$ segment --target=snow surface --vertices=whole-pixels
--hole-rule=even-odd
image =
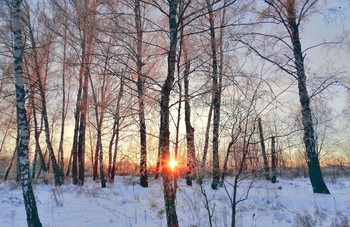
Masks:
[[[145,226],[166,226],[166,218],[163,199],[162,181],[150,179],[149,188],[143,188],[139,186],[137,177],[124,176],[116,178],[114,183],[108,183],[107,188],[102,189],[99,183],[88,180],[84,186],[80,187],[67,183],[59,187],[51,185],[37,184],[33,185],[42,226],[83,227],[118,226],[126,227]],[[259,227],[282,226],[323,226],[342,227],[350,225],[350,179],[344,178],[329,180],[326,183],[332,194],[331,195],[313,194],[309,179],[305,178],[296,179],[281,179],[275,184],[266,181],[260,180],[253,183],[248,199],[238,204],[237,226],[255,226]],[[177,213],[180,226],[193,227],[202,227],[209,226],[208,215],[200,188],[195,182],[193,187],[186,186],[185,181],[180,180],[177,192]],[[0,227],[26,226],[26,217],[20,185],[12,182],[0,182]],[[213,214],[213,226],[231,226],[231,215],[230,200],[224,187],[214,192],[210,187],[210,179],[203,184],[208,198],[210,208]],[[239,197],[245,195],[246,189],[250,184],[252,180],[244,180],[239,185]],[[226,183],[226,190],[231,194],[232,188]],[[227,180],[232,183],[232,178]]]

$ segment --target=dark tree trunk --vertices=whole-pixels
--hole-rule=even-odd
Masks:
[[[114,119],[113,130],[113,135],[110,142],[110,148],[109,152],[110,152],[109,169],[109,177],[112,182],[114,179],[116,167],[117,154],[118,148],[119,139],[120,121],[120,105],[124,92],[124,82],[122,76],[120,80],[120,85],[118,97],[116,107],[116,111]],[[113,158],[112,155],[112,145],[114,141],[114,147]]]
[[[100,148],[99,143],[97,140],[97,142],[95,146],[95,154],[91,156],[92,161],[93,171],[93,181],[96,181],[98,176],[98,164]],[[98,140],[98,137],[97,139]],[[93,154],[93,151],[92,152]]]
[[[138,110],[140,129],[140,165],[139,169],[140,173],[140,185],[143,187],[148,187],[147,159],[147,153],[146,130],[145,114],[144,101],[144,88],[145,78],[142,72],[143,65],[142,52],[143,33],[142,29],[141,6],[140,7],[141,1],[139,0],[135,0],[135,5],[134,9],[135,17],[135,24],[137,36],[136,62],[137,69],[136,69],[138,80],[137,79],[138,102],[139,110]]]
[[[78,184],[78,146],[80,142],[79,134],[80,122],[82,105],[83,81],[83,80],[85,73],[86,47],[86,40],[85,42],[86,37],[84,31],[83,34],[81,42],[81,59],[79,73],[79,79],[77,95],[76,106],[74,113],[74,120],[75,122],[73,138],[70,160],[72,159],[72,164],[70,161],[67,170],[67,175],[66,173],[67,177],[69,172],[70,166],[71,163],[72,167],[72,183],[76,185]]]
[[[299,97],[302,110],[301,109],[302,119],[302,123],[304,130],[304,135],[303,140],[305,145],[307,161],[308,166],[309,170],[310,179],[313,189],[314,193],[330,194],[330,193],[323,179],[318,156],[316,149],[315,135],[314,130],[311,107],[310,106],[310,97],[308,94],[306,82],[306,76],[304,63],[304,59],[299,36],[299,24],[296,23],[297,17],[295,11],[296,6],[294,0],[288,0],[286,5],[287,13],[287,17],[288,29],[290,32],[291,40],[293,47],[294,61],[297,73],[298,88],[299,92]]]
[[[83,185],[85,178],[85,153],[86,127],[88,107],[88,96],[89,84],[90,66],[92,59],[92,55],[94,48],[94,39],[95,35],[92,25],[97,22],[95,20],[97,4],[96,0],[95,0],[84,5],[80,16],[82,21],[82,27],[79,27],[80,31],[82,35],[80,42],[81,42],[81,58],[79,76],[79,84],[75,117],[75,129],[73,141],[73,146],[72,150],[73,158],[73,166],[72,170],[73,180],[73,184]]]
[[[29,162],[28,155],[29,130],[28,125],[28,121],[26,117],[25,100],[25,91],[23,83],[22,56],[23,47],[21,29],[21,0],[14,0],[12,4],[12,8],[14,47],[13,51],[14,61],[15,78],[16,96],[17,118],[18,121],[19,133],[18,158],[19,168],[21,176],[21,180],[24,202],[27,218],[27,222],[28,226],[33,227],[41,227],[42,225],[40,221],[38,213],[35,199],[30,178]]]
[[[174,159],[176,163],[178,159],[179,139],[180,133],[180,129],[182,102],[182,91],[180,71],[180,61],[177,62],[178,76],[178,98],[177,117],[175,127],[175,133],[176,133],[175,137]],[[177,180],[179,176],[179,172],[178,172],[175,167],[173,174],[174,180],[174,186],[177,190],[178,186],[178,182]],[[182,54],[180,54],[179,59],[181,55]]]
[[[208,115],[206,129],[205,134],[203,151],[202,160],[200,167],[198,179],[198,183],[201,184],[203,183],[203,180],[205,172],[206,163],[207,159],[207,155],[209,146],[209,137],[211,122],[213,110],[213,100],[212,100],[210,105]]]
[[[190,62],[189,63],[188,57],[188,53],[186,41],[184,41],[183,48],[184,59],[185,63],[184,78],[185,100],[185,121],[186,129],[187,151],[187,164],[186,181],[187,185],[192,185],[192,181],[194,178],[196,174],[196,159],[195,154],[194,133],[194,129],[191,124],[191,109],[190,105],[189,84]]]
[[[92,23],[95,23],[95,17],[97,4],[96,0],[93,0],[89,5],[85,5],[84,12],[85,13],[84,18],[83,32],[85,37],[82,39],[82,44],[84,41],[85,53],[83,49],[82,60],[83,73],[82,90],[82,94],[80,110],[80,118],[78,138],[77,154],[78,168],[78,184],[83,186],[85,178],[85,167],[86,131],[87,118],[88,106],[89,78],[90,74],[90,66],[92,59],[92,55],[94,47],[93,43],[94,39],[94,31],[92,27],[90,27]]]
[[[66,46],[67,44],[65,40],[66,40],[67,33],[66,22],[64,25],[64,37],[63,52],[62,81],[62,103],[61,124],[61,128],[59,145],[58,154],[58,158],[60,173],[61,171],[62,183],[64,180],[64,150],[63,145],[64,145],[65,125],[65,121],[67,113],[66,102],[66,82],[65,84],[66,78],[66,66],[67,68],[66,61],[66,53],[67,55]]]
[[[16,146],[13,153],[10,163],[5,173],[4,177],[4,181],[6,181],[8,178],[9,173],[12,167],[14,160],[15,160],[18,148],[19,138],[19,132],[18,135],[16,139]]]
[[[177,16],[178,0],[168,0],[169,6],[169,21],[170,43],[168,54],[168,70],[166,79],[162,87],[161,92],[160,113],[159,146],[159,151],[161,155],[161,164],[163,181],[164,191],[164,198],[166,211],[167,223],[168,227],[174,227],[178,226],[178,221],[176,211],[176,207],[175,203],[176,197],[176,189],[173,184],[172,172],[169,166],[170,157],[170,153],[169,149],[170,145],[169,116],[170,115],[169,106],[170,93],[174,82],[175,67],[176,61],[177,37],[178,29]]]
[[[221,175],[221,178],[220,187],[223,187],[224,182],[227,172],[227,165],[230,153],[231,153],[231,149],[235,142],[236,141],[231,141],[229,144],[227,149],[225,158],[223,168]]]
[[[114,178],[114,174],[112,174],[113,162],[113,153],[112,155],[113,146],[116,134],[116,127],[117,121],[115,116],[114,119],[112,130],[111,134],[112,133],[111,137],[109,141],[108,152],[108,177],[111,182],[113,182]]]
[[[213,120],[213,141],[212,139],[213,145],[213,180],[211,186],[214,190],[218,189],[220,181],[220,176],[219,153],[219,133],[220,117],[221,95],[221,90],[219,86],[218,64],[217,57],[217,50],[216,41],[215,28],[213,11],[212,4],[207,0],[208,17],[210,28],[210,35],[212,64],[213,71],[212,75],[213,81],[213,106],[214,113]]]
[[[155,179],[157,180],[159,177],[161,173],[160,174],[161,168],[161,154],[159,149],[157,156],[157,160],[155,174]]]
[[[79,128],[80,116],[82,101],[81,97],[82,95],[83,74],[84,70],[84,64],[83,60],[82,61],[80,67],[79,78],[79,82],[77,95],[76,108],[74,112],[74,118],[75,124],[73,138],[71,153],[71,157],[70,160],[72,159],[72,164],[70,161],[67,169],[67,177],[70,167],[70,163],[72,166],[72,183],[76,185],[78,184],[78,144],[79,136],[78,138],[79,132]],[[82,50],[82,59],[83,59],[85,59],[85,50],[84,43],[86,42],[81,42],[83,43]]]
[[[275,145],[276,141],[275,143],[275,137],[271,137],[271,162],[272,174],[271,181],[272,183],[276,183],[277,181],[277,158]]]
[[[66,175],[67,177],[70,169],[70,165],[72,165],[72,183],[76,185],[78,184],[78,164],[77,166],[78,161],[77,154],[78,140],[80,112],[80,104],[79,100],[81,100],[81,90],[80,85],[79,85],[77,101],[76,107],[74,115],[75,123],[72,146],[70,159],[69,164],[67,168],[67,173]],[[72,159],[72,163],[71,161]]]
[[[40,160],[41,166],[41,170],[44,171],[45,179],[44,178],[45,183],[48,183],[48,180],[45,178],[47,177],[46,174],[48,171],[45,162],[40,144],[40,133],[39,131],[37,119],[36,112],[34,105],[33,106],[33,114],[34,128],[35,146],[35,157],[33,165],[32,177],[34,180],[36,169],[35,170],[36,162],[35,160],[38,155]],[[33,103],[34,98],[33,97],[32,101]]]
[[[78,142],[77,151],[78,171],[78,184],[80,185],[84,185],[85,173],[85,152],[86,130],[87,114],[88,96],[88,86],[89,70],[87,65],[84,74],[82,99],[81,113],[79,125]]]
[[[264,141],[263,130],[261,120],[261,118],[258,118],[258,125],[260,141],[261,148],[262,152],[264,167],[264,172],[265,178],[266,180],[270,180],[270,171],[269,167],[268,158],[266,151],[265,143]]]
[[[103,158],[102,134],[102,127],[104,118],[104,114],[105,108],[104,109],[105,97],[105,91],[104,93],[105,85],[105,77],[103,80],[103,84],[101,90],[101,100],[100,111],[99,113],[98,102],[97,97],[93,82],[90,74],[89,73],[89,78],[90,82],[91,90],[94,102],[95,119],[97,128],[97,139],[95,156],[94,169],[94,177],[98,176],[97,175],[97,165],[99,162],[100,170],[101,187],[104,188],[106,187],[106,181],[104,173]]]
[[[44,124],[45,134],[45,138],[48,151],[54,174],[55,181],[55,185],[61,185],[61,173],[58,167],[57,162],[52,145],[50,133],[50,129],[48,116],[47,111],[47,104],[46,100],[45,89],[40,72],[39,59],[37,50],[37,46],[32,28],[30,23],[29,22],[28,27],[31,42],[34,60],[35,68],[34,67],[36,78],[37,84],[38,86],[41,99],[41,112]],[[28,13],[27,17],[30,18],[30,14]]]

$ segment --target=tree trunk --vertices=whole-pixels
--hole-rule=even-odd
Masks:
[[[229,155],[231,151],[231,149],[235,142],[232,140],[229,144],[227,149],[225,158],[223,168],[221,175],[220,187],[223,187],[224,181],[226,176],[227,170],[227,165],[229,157]]]
[[[9,165],[5,173],[4,177],[4,181],[6,181],[8,178],[9,173],[11,169],[17,153],[19,141],[19,132],[18,135],[16,139],[16,146],[13,152],[13,154]]]
[[[135,0],[134,12],[135,14],[135,24],[137,36],[136,63],[137,68],[136,71],[138,79],[137,81],[138,103],[139,110],[138,110],[140,129],[140,165],[139,169],[140,173],[140,185],[143,187],[148,187],[147,161],[147,153],[146,130],[145,114],[144,101],[144,88],[145,78],[142,72],[143,65],[142,52],[143,32],[142,27],[141,8],[140,3],[141,5],[141,0]]]
[[[41,170],[44,171],[44,175],[45,179],[44,180],[46,184],[49,181],[45,178],[47,177],[46,174],[48,171],[45,162],[40,144],[40,132],[39,132],[37,119],[36,112],[34,104],[34,98],[32,99],[33,105],[33,114],[34,128],[35,146],[35,158],[39,155],[41,166]],[[35,161],[33,164],[32,178],[34,179],[35,175]]]
[[[66,44],[67,46],[66,39],[67,33],[66,22],[64,25],[64,35],[63,40],[64,44],[63,45],[63,49],[62,78],[62,103],[61,124],[61,128],[59,145],[58,154],[58,159],[60,171],[62,175],[62,183],[64,180],[64,174],[63,176],[64,170],[64,148],[63,150],[64,143],[65,125],[65,121],[67,113],[66,102],[66,84],[65,82],[67,78],[66,77],[66,51]]]
[[[104,79],[101,91],[101,97],[100,114],[99,114],[97,97],[92,79],[90,74],[89,73],[89,77],[92,94],[94,102],[95,117],[97,129],[97,140],[95,156],[94,169],[94,173],[96,167],[96,176],[97,174],[97,164],[99,161],[100,171],[100,176],[102,189],[106,187],[106,182],[104,173],[103,160],[103,156],[102,135],[102,127],[104,116],[105,107],[104,109],[105,95],[104,96],[105,83],[105,77]]]
[[[196,159],[195,154],[194,133],[194,129],[191,124],[191,109],[190,105],[189,84],[190,62],[188,59],[188,51],[186,41],[183,41],[183,47],[184,61],[185,67],[184,74],[184,78],[185,100],[185,121],[186,129],[187,151],[187,164],[186,181],[187,185],[193,186],[192,185],[192,181],[194,178],[196,174]]]
[[[94,155],[92,150],[91,160],[92,158],[93,174],[93,181],[96,181],[98,176],[98,164],[100,148],[98,139],[97,137],[97,141],[95,147],[95,153]],[[99,124],[98,122],[95,123]],[[95,103],[94,105],[96,105]]]
[[[113,132],[114,136],[111,139],[110,144],[111,148],[109,149],[112,149],[113,139],[114,141],[114,147],[113,158],[110,156],[112,159],[110,160],[110,164],[109,177],[112,182],[114,179],[116,167],[117,154],[118,148],[119,139],[120,121],[120,105],[124,92],[124,82],[122,76],[120,79],[120,85],[118,97],[116,107],[116,111],[114,119]],[[110,155],[113,155],[112,154],[112,150],[110,150]]]
[[[261,120],[261,118],[258,118],[258,125],[260,141],[261,148],[262,152],[264,167],[264,172],[265,178],[266,180],[270,180],[270,171],[269,167],[268,158],[266,153],[266,149],[264,141],[263,130]]]
[[[72,166],[72,183],[76,185],[78,184],[78,144],[80,143],[79,132],[81,113],[82,105],[82,99],[83,81],[85,68],[86,52],[86,36],[84,32],[83,33],[83,34],[81,42],[81,59],[79,73],[79,79],[77,95],[76,106],[74,113],[74,120],[75,122],[73,138],[72,147],[71,151],[72,163],[70,161],[67,172],[67,177],[68,175],[68,171],[70,167],[70,163]]]
[[[275,137],[271,137],[271,162],[272,174],[271,181],[272,183],[276,183],[277,181],[277,158],[275,145],[276,141],[275,143]]]
[[[314,193],[330,194],[330,193],[323,179],[316,148],[315,136],[311,109],[310,104],[310,98],[308,94],[306,82],[306,76],[304,63],[304,59],[299,36],[299,24],[296,23],[297,17],[295,11],[295,0],[288,0],[286,5],[287,13],[287,17],[288,27],[290,32],[291,40],[293,47],[294,61],[297,73],[297,77],[299,94],[299,98],[302,110],[301,109],[302,117],[302,123],[304,130],[304,135],[303,139],[305,146],[310,178]]]
[[[28,226],[33,227],[41,227],[42,225],[40,221],[38,213],[35,199],[31,183],[30,176],[28,153],[29,132],[28,123],[26,116],[25,101],[25,91],[23,83],[22,58],[23,50],[23,46],[21,34],[21,0],[14,0],[12,4],[13,33],[14,37],[14,50],[13,48],[14,62],[16,95],[17,117],[19,128],[19,133],[20,139],[18,149],[18,161],[20,169],[22,189],[24,202],[27,218],[27,222]]]
[[[171,92],[174,80],[175,68],[176,60],[177,38],[178,29],[177,16],[178,0],[168,0],[169,6],[169,21],[170,43],[168,54],[168,70],[166,79],[162,87],[161,91],[160,114],[159,145],[159,149],[161,156],[161,164],[163,181],[164,191],[164,198],[166,211],[167,223],[168,227],[174,227],[178,226],[178,221],[176,211],[176,207],[175,203],[176,197],[176,189],[173,184],[172,176],[172,172],[168,165],[170,160],[170,153],[169,148],[170,144],[169,117],[170,113],[169,108],[170,91]]]
[[[210,33],[211,51],[213,74],[212,72],[213,84],[213,108],[214,112],[213,121],[213,141],[212,139],[213,147],[213,180],[211,185],[212,189],[217,190],[220,182],[220,176],[219,153],[219,131],[220,117],[221,95],[221,90],[218,82],[219,78],[218,73],[217,50],[215,34],[215,28],[213,10],[212,5],[209,0],[206,0],[208,13],[208,17],[210,28]]]
[[[86,67],[83,78],[84,77],[82,89],[82,102],[80,116],[79,128],[78,137],[77,156],[78,166],[78,184],[80,185],[84,185],[85,175],[85,154],[86,128],[87,116],[88,94],[88,86],[89,70],[88,66],[84,66]]]
[[[175,145],[174,152],[174,159],[176,163],[178,159],[179,142],[180,130],[181,117],[182,101],[182,89],[180,71],[180,66],[181,62],[179,61],[177,61],[177,71],[178,79],[177,77],[178,91],[178,102],[177,113],[177,117],[175,125],[175,142],[174,147]],[[177,180],[179,176],[179,172],[178,172],[175,167],[173,170],[174,186],[176,190],[178,187],[178,182]],[[179,59],[181,58],[181,54],[180,52]]]
[[[7,144],[6,141],[7,143],[6,139],[9,134],[10,131],[12,127],[11,128],[12,124],[12,122],[13,121],[9,120],[7,126],[6,125],[6,130],[4,134],[3,138],[1,142],[0,149],[0,153],[2,152],[5,144]],[[12,109],[10,110],[12,114],[11,113],[11,118],[13,117],[14,109],[10,108]],[[1,93],[1,89],[0,91]]]
[[[203,179],[205,174],[205,170],[206,164],[207,156],[209,145],[209,136],[211,123],[213,108],[213,100],[212,100],[210,105],[208,115],[206,128],[205,135],[203,150],[202,161],[200,167],[199,174],[198,183],[201,184],[203,183]]]
[[[39,60],[37,50],[37,43],[36,45],[34,34],[30,23],[29,22],[28,27],[31,42],[34,60],[35,68],[34,67],[36,78],[37,84],[38,86],[41,99],[41,112],[44,123],[45,134],[45,138],[48,151],[54,173],[55,183],[55,185],[61,185],[61,174],[57,164],[57,162],[52,145],[50,133],[50,129],[47,111],[46,95],[45,94],[44,86],[40,72]],[[28,13],[27,17],[30,18],[30,14]]]
[[[76,108],[74,112],[74,116],[75,124],[73,138],[71,153],[71,156],[68,167],[67,168],[67,172],[66,176],[68,176],[69,171],[70,167],[70,163],[72,166],[72,183],[76,185],[78,184],[78,164],[77,166],[78,160],[77,156],[78,140],[79,127],[80,115],[80,111],[81,91],[81,86],[79,81],[79,87],[77,95],[77,99]],[[82,76],[80,75],[78,76],[82,78]],[[72,162],[71,164],[71,160],[72,158]]]

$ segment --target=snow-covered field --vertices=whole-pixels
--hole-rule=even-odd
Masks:
[[[113,184],[108,184],[108,188],[102,189],[99,184],[90,180],[82,187],[77,186],[67,183],[60,187],[42,184],[34,186],[40,218],[43,226],[84,227],[120,226],[124,227],[139,226],[166,226],[166,218],[163,199],[162,181],[150,179],[150,188],[142,188],[137,184],[138,178],[134,177],[117,177]],[[313,194],[309,179],[305,178],[281,179],[275,184],[261,180],[254,182],[247,200],[238,204],[237,226],[255,226],[259,227],[268,226],[321,226],[344,227],[350,225],[350,179],[342,178],[326,182],[332,194],[330,195]],[[193,227],[202,227],[209,226],[208,215],[199,185],[195,184],[191,187],[185,185],[184,181],[180,180],[177,192],[177,212],[180,226]],[[1,181],[0,186],[0,227],[15,226],[26,226],[26,219],[20,185]],[[204,185],[210,208],[213,214],[213,226],[231,226],[231,209],[228,195],[224,187],[214,192],[210,187],[210,179]],[[245,180],[239,186],[239,195],[244,195],[251,181]],[[227,185],[227,189],[230,194],[232,189]]]

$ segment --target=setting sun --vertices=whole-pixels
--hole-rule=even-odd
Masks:
[[[173,159],[171,159],[169,163],[170,168],[173,170],[174,170],[177,164],[177,162]]]

